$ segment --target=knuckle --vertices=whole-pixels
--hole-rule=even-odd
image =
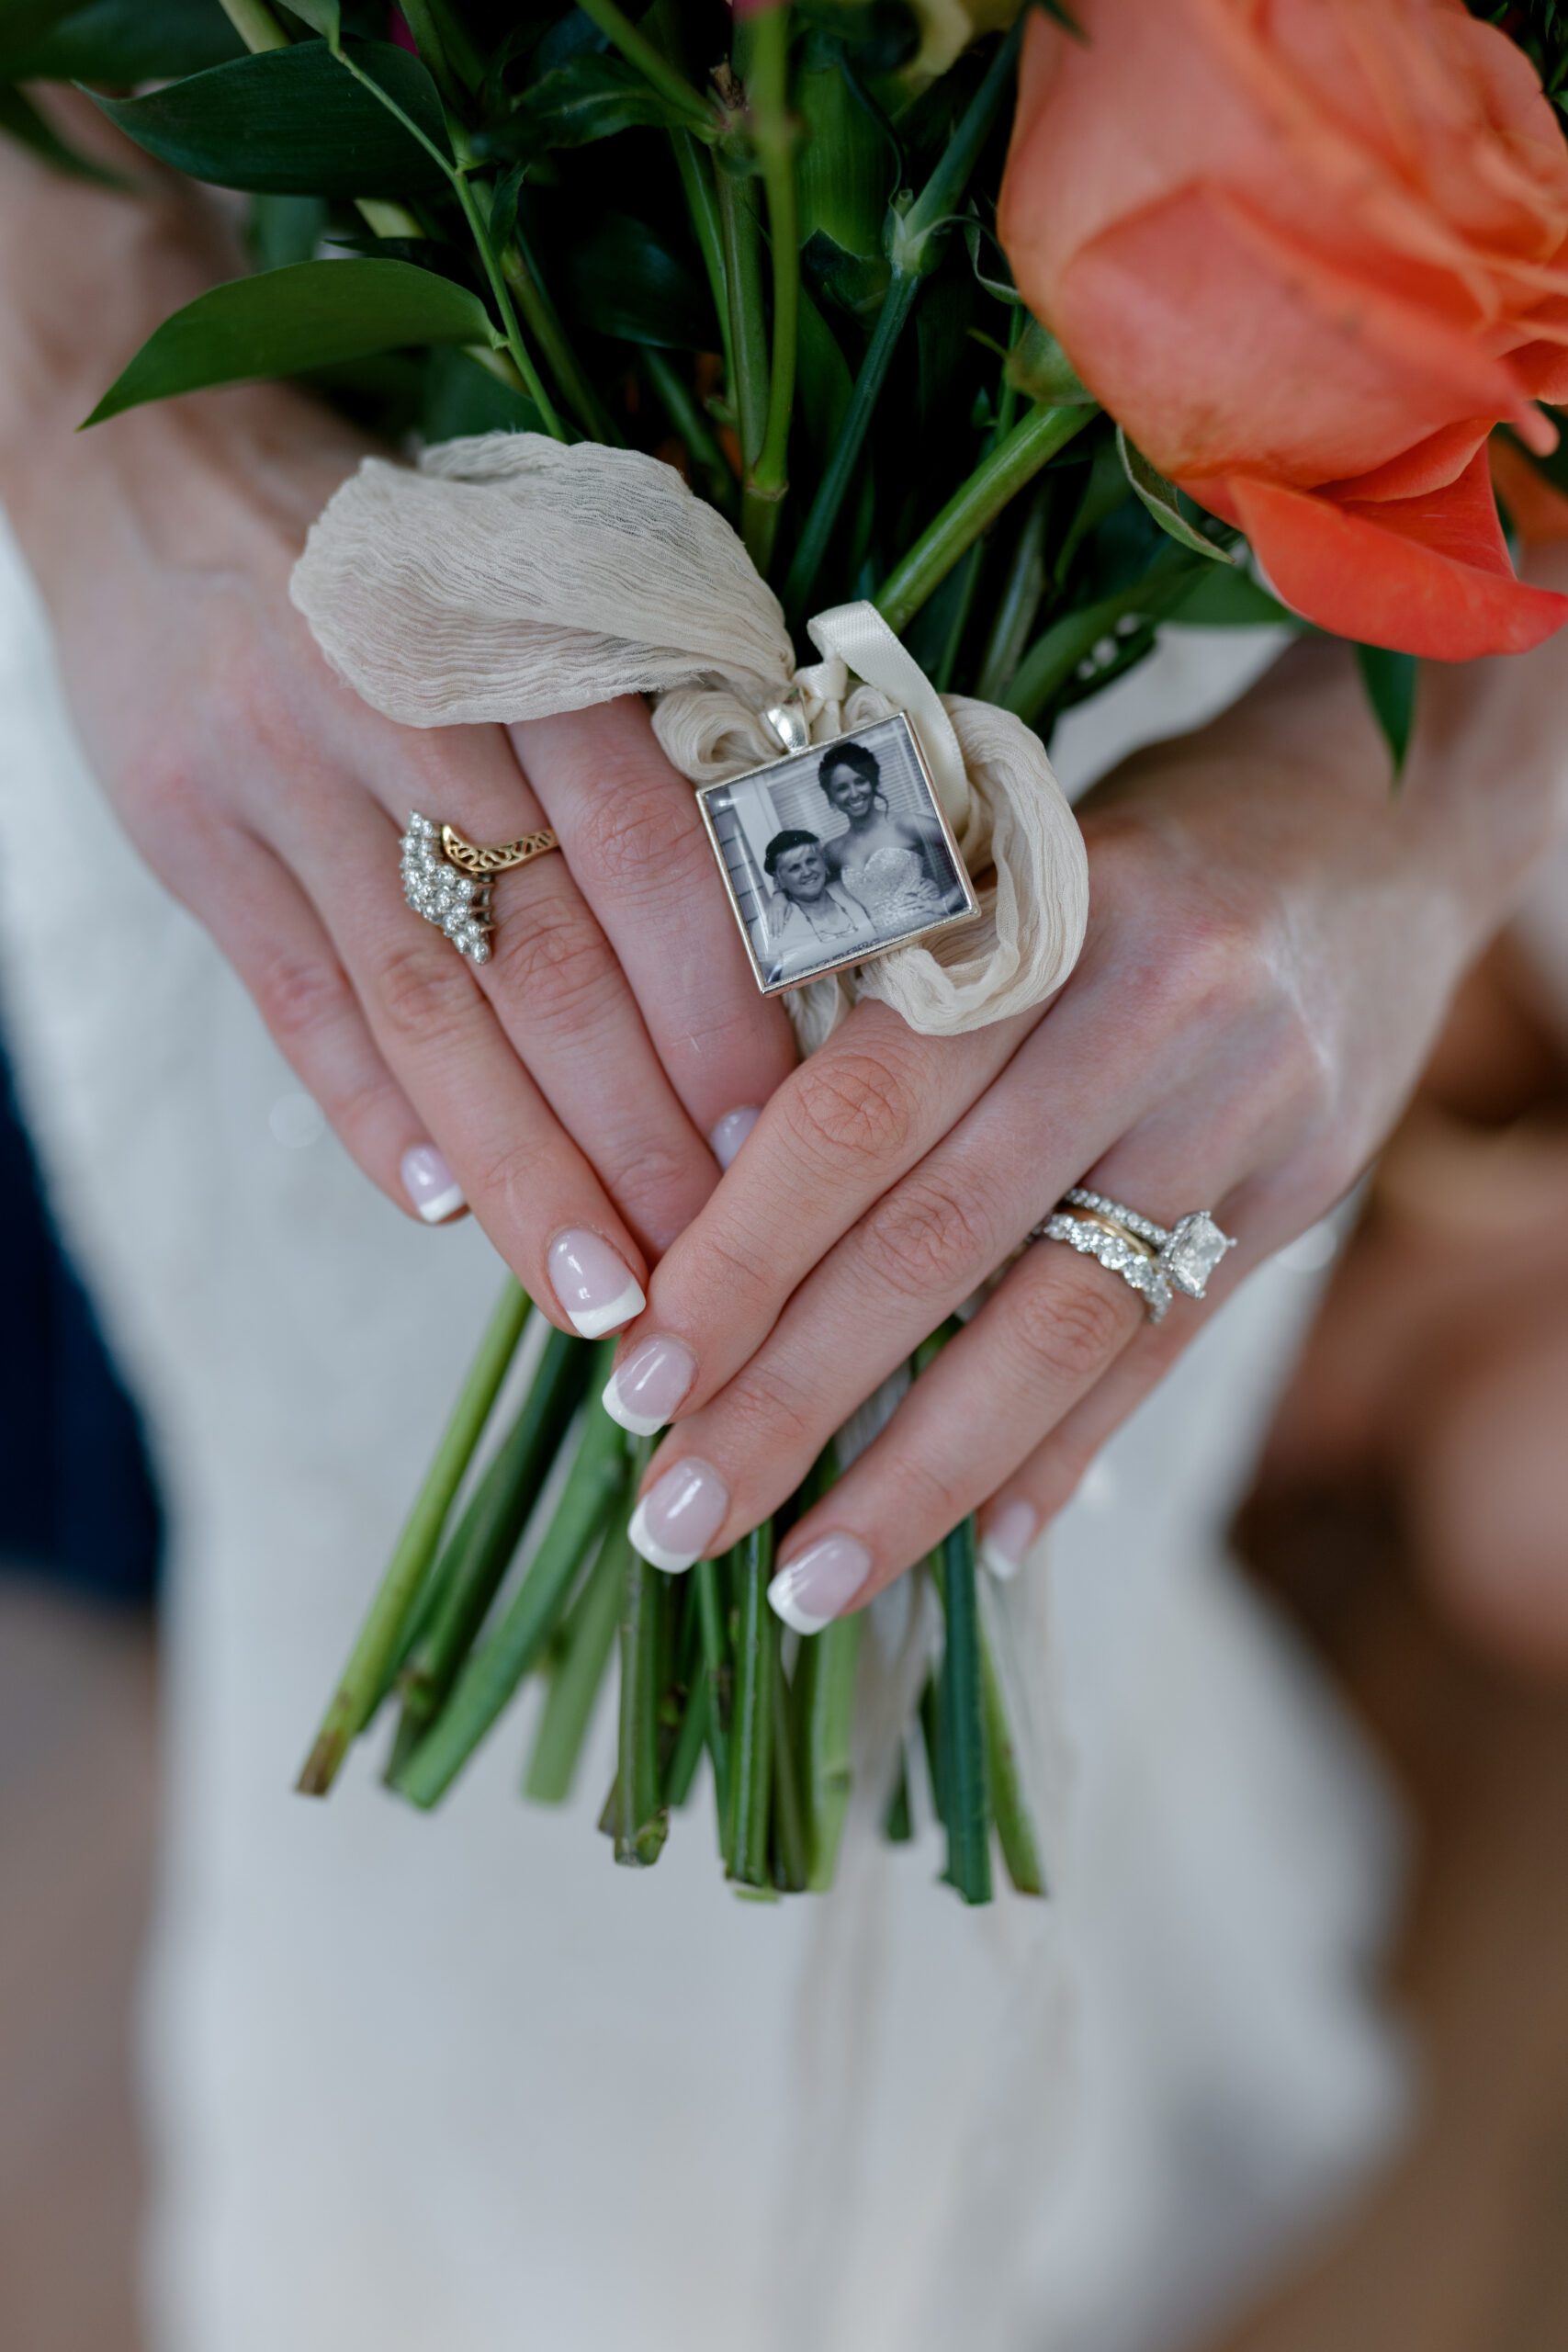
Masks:
[[[1099,1268],[1052,1269],[1052,1279],[1023,1283],[1012,1306],[1010,1322],[1015,1343],[1031,1383],[1077,1390],[1098,1376],[1129,1335],[1137,1304],[1117,1276]]]
[[[455,953],[444,944],[436,949],[414,939],[386,949],[375,974],[375,995],[389,1032],[398,1043],[426,1049],[450,1042],[472,1009],[474,993],[469,975]]]
[[[788,1114],[797,1136],[812,1156],[836,1167],[899,1158],[907,1151],[915,1128],[916,1108],[912,1089],[889,1060],[863,1053],[832,1055],[829,1051],[806,1062],[787,1095]]]
[[[904,1452],[887,1465],[886,1476],[889,1487],[898,1495],[900,1519],[920,1532],[921,1544],[937,1544],[964,1518],[974,1499],[956,1465],[942,1458]]]
[[[940,1177],[919,1175],[908,1180],[876,1204],[865,1220],[862,1243],[873,1273],[900,1295],[924,1299],[950,1291],[953,1283],[966,1284],[987,1268],[988,1232],[974,1199]]]
[[[621,752],[596,772],[573,842],[572,860],[581,874],[628,897],[684,888],[694,878],[705,849],[689,795],[674,790],[668,777],[650,773],[648,763]]]
[[[349,1001],[347,985],[340,967],[321,957],[276,954],[263,963],[254,978],[253,993],[271,1033],[285,1048],[303,1048],[341,1020]]]
[[[735,1444],[738,1457],[752,1464],[765,1463],[777,1470],[814,1453],[825,1434],[820,1402],[777,1363],[753,1363],[732,1383],[723,1403],[731,1428],[728,1442]]]
[[[495,955],[488,968],[490,989],[502,997],[514,997],[524,1004],[531,1017],[564,1024],[579,1023],[616,982],[616,968],[596,923],[580,901],[552,894],[517,911],[513,921],[500,924]]]

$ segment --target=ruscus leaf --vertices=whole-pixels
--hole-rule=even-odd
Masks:
[[[123,85],[190,74],[243,55],[243,44],[224,13],[209,0],[89,0],[89,6],[75,5],[30,48],[12,57],[9,47],[9,13],[0,10],[0,45],[5,51],[5,71],[17,80],[73,80]]]
[[[1178,544],[1221,564],[1231,560],[1225,550],[1216,546],[1185,518],[1180,510],[1178,490],[1129,442],[1122,426],[1117,425],[1116,443],[1121,460],[1134,492],[1160,528]]]
[[[1395,783],[1402,776],[1414,728],[1418,673],[1417,658],[1408,653],[1359,643],[1356,649],[1357,662],[1371,708],[1389,750]]]
[[[314,40],[246,56],[127,100],[94,94],[104,113],[149,153],[203,182],[253,192],[333,198],[390,197],[435,190],[446,183],[441,167],[378,99],[351,74],[323,42]],[[441,105],[428,74],[418,60],[389,43],[355,43],[351,51],[356,62],[440,149],[446,143]]]
[[[141,403],[215,385],[291,375],[409,345],[498,344],[483,304],[475,294],[434,273],[398,260],[310,260],[226,284],[203,295],[162,322],[85,422],[93,425]]]

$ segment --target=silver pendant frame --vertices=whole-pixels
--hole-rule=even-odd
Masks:
[[[784,994],[816,980],[861,967],[910,944],[930,939],[974,918],[980,912],[978,899],[940,797],[915,727],[906,712],[896,712],[818,743],[809,742],[741,774],[698,788],[696,797],[719,874],[760,991],[768,996]],[[868,734],[896,722],[900,728],[927,791],[953,872],[964,893],[964,904],[934,922],[926,922],[877,944],[773,982],[768,980],[731,876],[709,803],[716,795],[728,794],[782,770],[795,768],[807,757],[818,761],[840,744],[861,744]]]

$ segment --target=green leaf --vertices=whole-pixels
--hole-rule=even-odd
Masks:
[[[328,229],[330,211],[325,199],[306,196],[260,196],[255,197],[251,207],[250,243],[257,269],[268,270],[311,259]]]
[[[57,170],[101,186],[124,187],[122,179],[82,154],[64,141],[18,89],[0,86],[0,134],[13,138]]]
[[[573,306],[583,322],[601,334],[657,347],[704,350],[714,347],[714,325],[706,287],[649,223],[624,213],[606,212],[587,235],[572,243],[565,257]]]
[[[19,80],[75,80],[120,85],[193,74],[243,54],[243,44],[222,10],[210,0],[92,0],[85,6],[73,4],[69,13],[29,49],[6,62],[6,71]]]
[[[287,0],[292,12],[309,25],[335,51],[340,47],[342,38],[340,0]]]
[[[95,424],[138,404],[206,387],[296,374],[406,345],[500,343],[479,297],[438,276],[399,260],[306,261],[216,288],[163,322],[85,422]]]
[[[586,52],[573,57],[542,76],[527,89],[511,118],[475,136],[475,153],[482,156],[530,157],[555,149],[576,148],[637,127],[671,128],[682,126],[687,119],[625,59],[611,53]]]
[[[1178,544],[1217,563],[1229,563],[1232,560],[1225,550],[1216,546],[1182,515],[1177,487],[1156,470],[1128,439],[1119,424],[1115,434],[1119,456],[1134,492],[1160,528]]]
[[[1357,662],[1369,702],[1390,752],[1395,782],[1403,774],[1415,720],[1418,663],[1415,655],[1362,644],[1356,646]]]
[[[434,443],[496,430],[545,432],[544,421],[534,403],[524,393],[501,381],[465,350],[445,347],[428,353],[420,424],[425,440]]]
[[[96,98],[105,114],[147,152],[200,182],[258,192],[339,198],[404,195],[445,187],[444,172],[378,98],[353,77],[321,41],[308,41],[241,58],[131,99]],[[353,46],[355,59],[440,148],[446,144],[440,100],[420,62],[389,44],[366,43]]]
[[[1093,404],[1094,395],[1083,385],[1056,339],[1031,314],[1009,355],[1005,371],[1009,381],[1032,400],[1044,405]]]
[[[1227,567],[1206,570],[1168,617],[1185,626],[1218,627],[1283,626],[1304,633],[1309,626],[1275,597],[1244,569]]]

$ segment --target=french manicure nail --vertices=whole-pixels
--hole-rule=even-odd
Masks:
[[[872,1555],[864,1544],[850,1534],[840,1533],[824,1536],[776,1572],[768,1588],[768,1600],[775,1613],[787,1624],[804,1635],[817,1633],[840,1614],[866,1580],[873,1567]]]
[[[650,1436],[670,1421],[693,1385],[696,1371],[696,1360],[689,1348],[674,1338],[657,1336],[638,1345],[625,1361],[614,1368],[603,1392],[602,1402],[608,1415],[626,1430],[638,1436]]]
[[[671,1466],[637,1505],[627,1531],[632,1547],[642,1558],[668,1573],[684,1572],[705,1555],[728,1510],[728,1490],[716,1471],[701,1460],[686,1459]]]
[[[401,1180],[411,1201],[423,1220],[434,1226],[467,1205],[466,1197],[443,1155],[434,1146],[427,1143],[412,1147],[403,1153],[400,1164]]]
[[[548,1250],[548,1269],[556,1296],[576,1329],[586,1338],[596,1338],[633,1319],[647,1305],[644,1291],[621,1256],[601,1236],[584,1229],[572,1229],[558,1237]]]
[[[710,1147],[721,1168],[728,1170],[761,1115],[760,1108],[741,1107],[724,1114],[709,1134]]]
[[[1032,1505],[1021,1499],[1015,1499],[1000,1507],[984,1531],[980,1549],[981,1563],[998,1581],[1008,1582],[1015,1577],[1036,1534],[1039,1517]]]

